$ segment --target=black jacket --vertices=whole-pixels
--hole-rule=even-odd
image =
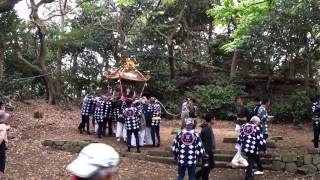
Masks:
[[[202,129],[200,135],[200,139],[201,139],[206,153],[209,154],[213,154],[215,150],[215,137],[213,133],[212,129],[206,122],[201,125]]]

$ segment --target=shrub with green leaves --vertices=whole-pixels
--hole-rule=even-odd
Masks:
[[[297,94],[292,96],[289,101],[289,102],[291,106],[291,112],[293,119],[294,124],[296,125],[300,124],[303,120],[306,120],[311,119],[311,106],[312,104],[306,92],[298,92]]]
[[[227,82],[219,82],[209,85],[203,85],[197,86],[192,90],[186,93],[187,96],[193,98],[198,106],[200,115],[203,115],[209,111],[214,113],[217,118],[224,119],[229,119],[234,117],[235,113],[234,101],[237,97],[245,95],[244,90],[243,92],[244,87],[226,83]]]
[[[292,122],[293,118],[292,117],[291,108],[292,108],[289,103],[281,102],[272,102],[270,109],[270,114],[274,116],[274,121],[278,123],[288,122]]]

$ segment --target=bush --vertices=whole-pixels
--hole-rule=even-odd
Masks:
[[[299,92],[294,95],[291,96],[287,102],[276,102],[271,104],[270,114],[274,116],[274,120],[279,123],[284,122],[293,122],[296,126],[300,124],[305,120],[310,120],[312,115],[311,110],[311,102],[308,95],[304,92]]]
[[[293,118],[293,123],[296,125],[300,124],[303,120],[310,120],[312,115],[311,110],[311,106],[312,104],[309,98],[306,93],[307,92],[298,92],[297,94],[292,96],[289,101],[289,102],[291,106],[291,114]]]
[[[270,114],[274,116],[274,121],[278,123],[287,122],[292,122],[292,120],[291,107],[289,103],[274,102],[276,103],[272,103],[270,109]]]
[[[236,97],[245,95],[244,90],[243,92],[244,87],[219,81],[215,84],[207,85],[196,86],[193,90],[186,93],[187,96],[193,98],[198,106],[200,115],[203,115],[209,111],[214,113],[217,118],[224,119],[229,119],[234,117],[235,113],[234,101]]]

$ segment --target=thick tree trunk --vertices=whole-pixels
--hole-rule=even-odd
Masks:
[[[23,62],[41,75],[42,75],[44,79],[48,97],[48,103],[51,104],[55,104],[57,96],[56,91],[54,79],[52,78],[52,74],[48,72],[47,66],[46,62],[47,58],[48,45],[46,27],[44,22],[38,15],[38,8],[43,4],[52,2],[55,0],[43,0],[36,4],[34,0],[30,0],[31,10],[30,18],[32,23],[37,27],[37,35],[39,39],[39,44],[38,55],[36,59],[37,64],[36,65],[31,63],[23,57],[21,53],[19,51],[18,54],[18,58]]]
[[[294,78],[295,76],[295,63],[293,59],[291,59],[289,63],[289,78]]]
[[[4,66],[5,52],[3,44],[0,42],[0,80],[3,80],[4,76]]]
[[[175,79],[176,74],[175,70],[175,66],[174,51],[174,47],[172,42],[168,44],[168,52],[169,56],[168,61],[169,59],[170,73],[170,77],[172,80]]]
[[[51,76],[44,76],[44,80],[45,79],[48,97],[48,103],[53,104],[57,103],[56,102],[56,89],[54,85],[54,81]]]
[[[63,93],[63,83],[61,79],[62,71],[62,57],[63,59],[62,49],[63,48],[59,47],[57,53],[57,75],[56,84],[57,96],[61,96]],[[65,24],[65,15],[67,3],[67,0],[59,0],[60,12],[59,32],[59,40],[61,40],[64,38]]]
[[[306,69],[305,76],[305,89],[308,93],[310,85],[309,81],[310,77],[309,78],[310,72],[310,58],[307,57],[306,61],[307,61]]]
[[[236,73],[236,69],[239,57],[239,54],[237,50],[235,50],[234,53],[232,60],[232,61],[230,69],[230,80],[231,80],[235,77]]]

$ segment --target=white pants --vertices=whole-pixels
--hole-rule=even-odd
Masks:
[[[144,145],[145,130],[144,129],[140,131],[139,132],[139,143],[141,147]],[[134,135],[132,134],[131,142],[131,146],[136,146],[136,140]]]
[[[124,139],[128,138],[127,137],[127,131],[125,125],[125,123],[123,123],[117,122],[116,129],[116,136],[117,138],[121,138],[122,137]]]
[[[98,131],[98,129],[99,125],[97,121],[95,119],[95,123],[94,132],[97,133]]]
[[[118,124],[117,126],[118,122],[112,122],[112,128],[113,134],[116,134],[117,132],[117,128]]]
[[[151,131],[151,127],[146,127],[145,132],[145,139],[146,145],[152,145],[153,144],[152,140]]]

